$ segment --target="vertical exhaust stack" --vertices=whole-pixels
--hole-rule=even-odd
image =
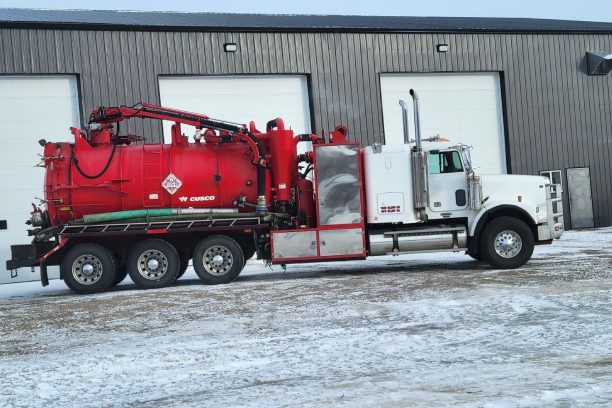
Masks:
[[[419,101],[418,94],[411,88],[410,93],[413,99],[415,129],[415,146],[411,149],[412,176],[414,200],[414,205],[416,213],[421,221],[427,221],[426,208],[428,204],[428,188],[427,157],[421,146],[421,135],[420,122]]]
[[[399,106],[400,104],[402,110],[403,132],[404,140],[404,144],[409,144],[410,142],[409,136],[408,121],[408,109],[407,105],[403,100],[399,100]]]
[[[421,148],[421,135],[420,122],[419,101],[418,94],[411,88],[409,92],[413,100],[414,119],[415,123],[415,137],[416,147]]]

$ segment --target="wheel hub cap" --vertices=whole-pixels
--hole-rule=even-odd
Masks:
[[[232,255],[229,249],[223,246],[217,245],[209,247],[205,252],[202,259],[205,270],[212,275],[219,276],[227,274],[233,266],[234,260]]]
[[[223,264],[224,259],[223,256],[219,255],[215,255],[212,260],[213,265],[217,266],[217,267]]]
[[[92,275],[95,270],[94,266],[93,265],[89,263],[84,263],[81,269],[83,274],[88,277],[92,276]]]
[[[99,258],[89,254],[83,254],[75,259],[72,266],[72,275],[77,282],[83,285],[91,285],[97,282],[100,278],[102,276],[103,270],[102,264]]]
[[[147,262],[147,266],[149,270],[156,270],[159,266],[159,261],[158,261],[155,259],[151,259]]]
[[[497,254],[504,258],[512,258],[518,255],[522,248],[522,241],[520,237],[516,232],[508,230],[504,230],[497,235],[495,239],[495,250]]]
[[[168,270],[168,259],[161,251],[155,250],[147,250],[142,253],[138,259],[138,272],[145,278],[149,280],[157,280],[164,276]]]

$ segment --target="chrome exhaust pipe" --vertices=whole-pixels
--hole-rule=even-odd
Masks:
[[[419,105],[419,99],[417,93],[411,88],[409,92],[413,99],[413,103],[415,127],[415,145],[411,150],[412,175],[414,202],[414,207],[418,217],[422,221],[427,221],[427,216],[426,209],[429,201],[428,186],[428,175],[427,154],[423,150],[421,144],[421,137]]]
[[[407,105],[404,101],[400,99],[399,102],[400,107],[401,105],[402,112],[403,128],[404,144],[409,144],[410,142],[409,136],[408,119],[408,109]]]
[[[409,92],[413,100],[414,119],[415,125],[415,138],[416,146],[421,147],[421,133],[420,122],[419,101],[418,94],[411,88]]]

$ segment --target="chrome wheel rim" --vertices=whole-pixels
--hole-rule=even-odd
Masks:
[[[83,254],[76,258],[72,265],[72,275],[79,284],[86,285],[92,285],[99,281],[102,276],[103,270],[102,263],[100,259],[90,254]]]
[[[215,276],[221,276],[227,274],[233,266],[234,261],[233,256],[229,249],[223,246],[215,245],[210,247],[204,252],[202,261],[205,270],[208,273]]]
[[[522,248],[522,241],[520,237],[516,232],[509,230],[504,230],[497,235],[495,239],[495,250],[497,254],[504,258],[512,258],[518,255]]]
[[[156,250],[147,250],[142,253],[138,259],[138,263],[137,266],[139,274],[146,279],[151,280],[158,280],[166,274],[168,270],[168,260],[163,252]]]

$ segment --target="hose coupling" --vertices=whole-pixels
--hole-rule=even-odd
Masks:
[[[262,195],[263,196],[259,196],[257,202],[256,210],[259,215],[264,215],[267,211],[267,206],[266,197]]]

